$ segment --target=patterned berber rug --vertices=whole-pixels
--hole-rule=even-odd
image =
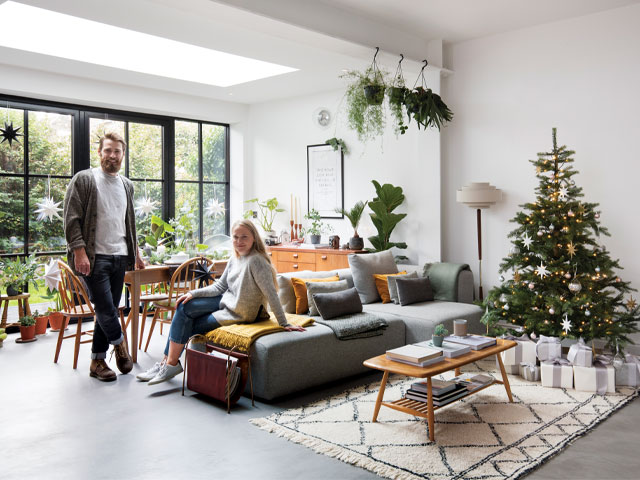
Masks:
[[[376,423],[370,422],[380,382],[371,383],[302,407],[251,420],[258,427],[308,447],[318,452],[364,468],[384,477],[396,479],[479,479],[490,480],[515,479],[529,472],[560,451],[637,396],[635,388],[619,387],[616,393],[603,396],[569,389],[546,388],[516,376],[509,376],[514,402],[509,404],[504,387],[496,385],[435,411],[435,442],[428,441],[427,420],[382,407]],[[385,400],[399,399],[415,380],[391,375],[385,393]],[[468,367],[465,371],[491,372],[495,377],[495,363],[484,361]],[[440,378],[452,378],[451,373]]]

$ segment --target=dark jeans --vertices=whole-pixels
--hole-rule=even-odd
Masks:
[[[169,334],[164,354],[168,356],[169,345],[170,341],[180,344],[186,344],[190,337],[197,334],[204,334],[221,326],[215,319],[211,312],[218,311],[222,295],[212,297],[196,297],[185,303],[180,303],[172,319]]]
[[[127,256],[107,255],[97,255],[90,276],[82,277],[96,313],[96,320],[94,328],[91,359],[105,359],[109,344],[116,345],[120,344],[124,339],[118,313],[118,308],[122,293],[127,263]]]

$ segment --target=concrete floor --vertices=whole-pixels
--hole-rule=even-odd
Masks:
[[[199,478],[288,479],[367,479],[379,477],[364,470],[325,456],[261,430],[249,423],[247,419],[265,416],[279,410],[301,405],[341,391],[346,387],[379,378],[379,374],[368,375],[268,404],[256,402],[255,409],[248,398],[242,398],[229,416],[221,406],[189,391],[184,398],[180,394],[182,375],[167,383],[151,387],[136,381],[135,374],[159,359],[166,337],[155,333],[148,354],[141,352],[133,372],[108,385],[88,377],[90,345],[82,345],[78,370],[72,370],[72,340],[65,341],[59,363],[53,364],[56,334],[48,333],[33,343],[21,345],[14,343],[19,334],[10,334],[0,353],[0,478],[6,479]],[[638,479],[637,449],[640,444],[640,430],[637,419],[640,414],[640,401],[634,401],[587,435],[579,439],[565,451],[529,475],[526,479]]]

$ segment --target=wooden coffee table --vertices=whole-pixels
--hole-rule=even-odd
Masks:
[[[432,442],[435,438],[434,425],[434,411],[441,407],[433,406],[432,387],[432,377],[454,369],[455,375],[459,375],[461,367],[487,357],[495,355],[502,375],[502,381],[496,380],[460,398],[465,398],[496,383],[504,385],[509,401],[513,402],[510,387],[500,352],[513,348],[518,344],[513,340],[497,339],[497,344],[481,350],[473,351],[455,358],[447,358],[443,361],[427,367],[419,367],[393,361],[382,355],[366,360],[364,366],[384,372],[373,415],[372,421],[376,422],[381,405],[410,414],[428,419],[429,437]],[[382,402],[389,373],[393,373],[418,378],[427,378],[427,403],[405,398],[389,402]]]

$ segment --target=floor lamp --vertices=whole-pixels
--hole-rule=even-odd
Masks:
[[[477,209],[477,226],[478,246],[479,268],[479,299],[483,300],[482,273],[482,257],[481,222],[481,209],[488,208],[502,199],[502,191],[491,185],[487,182],[473,182],[468,185],[463,187],[458,191],[456,196],[457,202],[465,204],[472,208]]]

